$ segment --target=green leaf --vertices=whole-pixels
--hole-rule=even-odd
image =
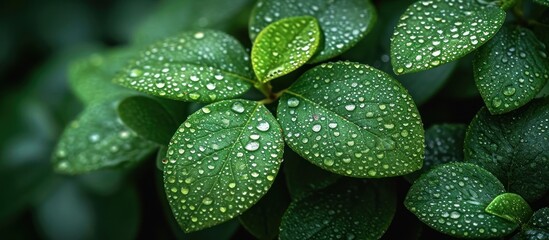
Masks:
[[[432,168],[439,165],[451,162],[459,162],[463,161],[463,144],[466,130],[466,126],[462,124],[440,124],[438,125],[434,125],[425,131],[425,157],[423,166],[420,170],[405,176],[408,181],[412,182],[418,178],[422,174],[427,172]]]
[[[306,160],[302,158],[292,151],[290,151],[290,155],[285,157],[284,171],[289,192],[293,199],[299,198],[311,192],[325,188],[335,183],[341,176],[324,170],[310,163]]]
[[[134,131],[140,136],[147,139],[163,145],[167,145],[178,127],[178,123],[173,118],[166,108],[153,98],[140,96],[134,96],[122,100],[118,107],[118,114],[123,123]]]
[[[549,7],[549,0],[532,0],[535,2],[542,5],[547,6]]]
[[[283,215],[290,203],[290,199],[288,191],[285,186],[284,179],[279,177],[275,181],[265,196],[252,207],[242,214],[239,219],[243,226],[254,236],[258,239],[265,240],[275,239],[278,235],[281,221]]]
[[[295,84],[285,91],[281,98],[278,109],[278,118],[285,132],[287,144],[296,152],[314,164],[329,171],[343,175],[357,177],[385,177],[403,175],[422,168],[424,132],[419,114],[410,96],[398,82],[383,72],[368,66],[349,62],[339,62],[320,65],[310,70],[300,77]]]
[[[361,180],[351,180],[347,179],[325,189],[318,191],[291,203],[282,220],[280,235],[280,240],[299,239],[379,239],[387,229],[391,222],[396,209],[396,196],[392,185],[377,181],[362,182]]]
[[[534,33],[527,29],[519,26],[506,27],[502,28],[494,38],[483,46],[476,52],[474,62],[474,71],[476,84],[485,103],[489,110],[493,114],[501,114],[518,108],[524,105],[534,98],[541,90],[547,82],[549,78],[549,62],[547,58],[547,51],[544,44],[538,41]]]
[[[264,83],[276,78],[287,74],[295,70],[306,63],[315,53],[320,41],[320,29],[317,21],[314,17],[308,16],[302,16],[300,17],[284,18],[269,25],[261,31],[254,42],[251,55],[253,67],[258,80]]]
[[[141,51],[136,60],[132,61],[116,79],[117,83],[132,89],[152,95],[176,100],[206,102],[233,98],[247,91],[253,83],[253,73],[251,69],[248,54],[236,39],[222,32],[207,30],[208,31],[187,32],[160,41]]]
[[[121,97],[132,94],[132,91],[111,83],[117,72],[121,70],[129,60],[136,52],[130,49],[117,49],[114,50],[93,54],[85,58],[79,59],[71,64],[69,70],[69,83],[73,91],[78,98],[87,105],[91,103],[104,100],[108,98]]]
[[[536,211],[530,219],[527,224],[523,225],[523,228],[520,234],[521,238],[518,239],[536,240],[545,239],[549,239],[549,208],[545,207]]]
[[[482,5],[476,1],[446,0],[420,0],[410,6],[402,16],[395,29],[391,43],[391,61],[395,73],[402,74],[425,70],[459,59],[482,45],[495,35],[504,22],[506,13],[495,5]]]
[[[61,136],[53,155],[53,163],[56,170],[63,173],[73,174],[77,174],[105,168],[130,165],[134,164],[150,154],[155,147],[154,144],[140,137],[121,122],[117,115],[118,101],[107,100],[107,101],[96,103],[87,107],[77,118],[77,119],[68,125]]]
[[[260,199],[268,190],[277,174],[282,158],[284,145],[280,128],[274,117],[262,104],[246,100],[228,100],[212,104],[205,107],[190,116],[180,127],[172,139],[168,149],[168,161],[164,167],[164,176],[165,188],[170,205],[178,222],[185,232],[195,231],[215,225],[230,219],[242,213]]]
[[[163,171],[164,167],[168,160],[166,156],[167,156],[167,152],[168,150],[167,146],[160,146],[158,153],[157,151],[156,160],[156,166],[158,170]]]
[[[500,217],[519,224],[523,224],[527,222],[533,214],[532,210],[528,204],[520,195],[512,193],[504,193],[499,195],[486,207],[485,211],[496,216]]]
[[[468,163],[449,163],[436,167],[416,180],[410,189],[405,200],[405,206],[423,222],[438,231],[455,237],[468,238],[481,238],[502,237],[512,232],[519,225],[505,219],[486,213],[485,209],[493,199],[504,192],[504,187],[491,173],[476,165]]]
[[[318,20],[323,36],[324,41],[319,53],[312,58],[312,62],[321,62],[336,56],[350,49],[367,34],[375,23],[377,15],[374,7],[369,0],[321,0],[317,1],[303,0],[262,0],[258,1],[250,19],[249,32],[251,40],[257,39],[259,33],[271,23],[284,18],[305,15],[313,16]]]
[[[549,137],[547,133],[549,114],[549,98],[533,100],[527,105],[510,113],[499,115],[491,115],[486,108],[481,109],[469,126],[465,140],[465,160],[478,165],[491,172],[507,187],[507,191],[519,194],[525,199],[530,202],[540,198],[549,190],[549,144]]]

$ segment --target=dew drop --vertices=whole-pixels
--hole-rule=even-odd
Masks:
[[[355,110],[356,106],[357,105],[351,104],[347,105],[346,104],[345,108],[347,111],[351,111]]]
[[[505,88],[503,92],[504,95],[507,96],[511,96],[515,94],[516,90],[513,86],[509,86]]]
[[[329,166],[333,166],[334,164],[334,160],[330,159],[326,159],[323,161],[324,165]]]
[[[246,150],[251,151],[257,151],[255,150],[259,149],[259,143],[254,141],[250,142],[245,146],[245,148]]]
[[[270,126],[268,122],[261,122],[256,128],[260,131],[264,132],[269,130]]]
[[[321,129],[322,128],[321,125],[317,124],[318,125],[314,125],[312,128],[313,131],[315,132],[319,132]]]
[[[292,97],[288,99],[287,104],[288,106],[294,108],[292,107],[297,107],[300,103],[300,101],[296,98]]]
[[[235,112],[238,113],[243,113],[245,110],[243,104],[240,102],[234,102],[232,105],[231,109]]]
[[[211,205],[213,201],[211,198],[207,197],[205,197],[202,201],[203,204],[206,205]]]

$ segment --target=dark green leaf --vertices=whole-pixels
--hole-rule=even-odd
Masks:
[[[279,177],[275,181],[265,196],[262,197],[260,201],[241,215],[239,219],[243,226],[253,235],[258,239],[265,240],[275,239],[278,235],[281,221],[283,215],[290,203],[290,199],[288,191],[285,186],[284,179]]]
[[[273,116],[262,104],[246,100],[228,100],[209,105],[191,115],[180,127],[172,139],[168,149],[168,161],[164,167],[164,176],[165,188],[170,205],[175,216],[184,231],[188,232],[200,230],[220,223],[230,219],[242,213],[260,199],[268,190],[277,174],[283,155],[283,141],[280,127]]]
[[[415,72],[429,69],[458,59],[479,47],[495,35],[505,20],[505,12],[497,6],[481,4],[477,1],[463,0],[420,0],[410,6],[401,17],[391,40],[391,61],[395,73],[400,74]]]
[[[518,108],[524,105],[534,98],[546,84],[549,77],[549,61],[547,58],[547,51],[544,44],[537,40],[536,36],[528,29],[518,26],[506,27],[502,28],[494,38],[479,49],[475,54],[474,65],[475,80],[481,95],[489,110],[493,114],[501,114]]]
[[[454,71],[456,67],[458,62],[452,62],[434,68],[419,72],[404,75],[400,75],[395,77],[407,90],[412,97],[414,101],[417,105],[421,105],[425,103],[437,93],[444,85],[448,80]],[[389,69],[386,71],[390,71]]]
[[[523,224],[527,222],[533,214],[532,210],[528,204],[520,195],[512,193],[504,193],[498,196],[485,208],[486,212],[519,224]]]
[[[256,39],[261,31],[271,23],[286,17],[301,16],[307,15],[317,17],[322,32],[324,41],[319,53],[312,59],[312,62],[320,62],[336,56],[351,48],[369,32],[376,20],[376,14],[375,9],[369,0],[337,0],[339,1],[327,0],[314,1],[306,0],[261,0],[258,1],[250,19],[249,33],[252,40]]]
[[[188,101],[209,102],[232,98],[241,94],[248,90],[254,81],[247,52],[236,39],[222,32],[209,30],[194,32],[186,32],[174,37],[167,38],[149,46],[139,54],[137,58],[130,63],[116,79],[116,82],[129,88],[153,95],[176,100]]]
[[[432,168],[439,165],[451,162],[459,162],[463,161],[463,144],[466,130],[466,126],[462,124],[441,124],[439,125],[434,125],[425,131],[425,157],[422,169],[411,174],[405,176],[407,180],[412,182],[418,178],[422,174],[427,172]]]
[[[201,28],[211,28],[219,30],[227,29],[230,24],[234,23],[234,19],[244,7],[250,4],[253,0],[233,0],[229,1],[209,0],[203,0],[199,1],[193,0],[165,0],[163,1],[153,1],[159,4],[146,19],[141,23],[137,27],[134,34],[135,42],[141,44],[149,44],[166,37],[172,36],[183,31]]]
[[[547,129],[549,125],[549,98],[532,101],[524,107],[507,114],[499,115],[491,115],[486,108],[481,109],[470,125],[465,140],[465,160],[483,167],[499,178],[506,187],[507,191],[519,194],[528,201],[532,201],[541,198],[549,189],[549,143],[549,133]]]
[[[549,208],[545,207],[536,211],[528,222],[528,223],[524,225],[522,230],[520,234],[521,238],[518,239],[533,240],[540,240],[549,239]]]
[[[130,97],[122,100],[118,106],[118,114],[123,123],[142,137],[163,145],[167,145],[178,127],[178,123],[173,118],[169,112],[158,102],[151,97],[136,96],[134,97]]]
[[[167,156],[167,150],[168,150],[167,146],[161,146],[158,151],[156,157],[156,166],[158,170],[163,171],[164,167],[168,160],[166,156]]]
[[[107,100],[102,102],[91,105],[81,113],[79,117],[67,126],[62,135],[56,147],[53,158],[53,163],[56,170],[63,173],[76,174],[104,168],[131,165],[141,160],[149,154],[155,148],[154,144],[140,137],[134,132],[123,124],[117,116],[118,101]]]
[[[311,239],[379,239],[390,225],[396,208],[396,195],[391,185],[376,181],[364,182],[357,180],[343,180],[325,189],[320,190],[291,203],[283,217],[280,232],[280,240],[298,239],[300,240]]]
[[[116,49],[104,53],[98,54],[97,53],[72,63],[69,69],[69,82],[73,91],[81,101],[87,104],[104,100],[110,98],[127,96],[132,94],[132,91],[114,84],[112,82],[117,73],[123,68],[135,53],[135,51],[130,49]]]
[[[252,62],[254,70],[258,80],[264,83],[293,71],[305,64],[315,53],[318,47],[320,40],[320,31],[318,23],[314,17],[308,16],[284,18],[269,25],[262,30],[254,42],[252,50]]]
[[[549,0],[532,0],[535,2],[539,4],[544,5],[549,7]]]
[[[474,238],[485,238],[505,236],[517,228],[518,224],[510,222],[505,219],[486,213],[485,209],[493,199],[505,191],[503,185],[489,172],[476,165],[468,163],[449,163],[436,167],[416,180],[410,189],[405,200],[405,206],[422,221],[436,230],[455,237]]]
[[[310,192],[328,187],[337,181],[341,176],[322,169],[301,158],[297,154],[289,151],[293,153],[290,157],[286,156],[285,159],[284,170],[288,189],[293,199],[295,199],[305,195]]]
[[[294,85],[284,92],[279,103],[278,118],[286,134],[285,140],[292,149],[309,161],[327,170],[343,175],[358,177],[383,177],[403,175],[419,169],[422,165],[424,134],[419,114],[410,96],[398,82],[385,73],[366,65],[347,62],[325,64],[313,68],[300,77]]]

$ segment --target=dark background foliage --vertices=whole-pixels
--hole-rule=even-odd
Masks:
[[[133,169],[102,171],[81,176],[62,176],[53,172],[50,163],[51,151],[64,126],[80,112],[83,107],[70,92],[67,83],[67,66],[73,60],[104,48],[132,44],[139,28],[152,18],[162,16],[162,6],[174,1],[132,0],[46,0],[5,0],[0,3],[0,97],[0,239],[166,239],[183,238],[182,233],[173,221],[162,188],[161,172],[156,169],[154,156]],[[436,123],[469,123],[483,103],[476,90],[469,66],[471,58],[459,62],[443,87],[419,106],[425,129]],[[411,1],[375,1],[380,19],[372,32],[352,50],[340,57],[373,65],[386,71],[391,71],[384,64],[388,52],[381,53],[377,50],[383,45],[387,45],[396,20]],[[202,25],[227,31],[250,48],[251,44],[247,34],[247,20],[254,1],[245,2],[227,22],[202,24],[203,19],[181,9],[181,15],[190,15],[181,28],[195,28]],[[401,239],[402,234],[417,235],[421,223],[401,205],[409,185],[406,181],[398,179],[398,207],[394,222],[384,239]],[[236,219],[211,230],[196,233],[186,239],[245,239],[252,238]],[[446,238],[424,227],[422,239]],[[215,4],[215,0],[204,1],[198,4]],[[422,76],[417,74],[414,81],[422,82]],[[154,27],[160,29],[168,26],[159,25]],[[419,86],[419,92],[428,86]],[[196,3],[188,6],[194,9]]]

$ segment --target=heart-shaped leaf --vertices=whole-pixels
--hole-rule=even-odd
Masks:
[[[486,212],[519,224],[523,224],[527,222],[533,214],[532,210],[528,204],[520,195],[512,193],[503,193],[495,198],[486,208]]]
[[[278,118],[286,135],[285,140],[294,151],[321,168],[343,175],[357,177],[383,177],[403,175],[421,168],[423,156],[424,132],[418,111],[407,91],[395,80],[385,73],[366,65],[347,62],[322,64],[310,70],[300,77],[295,84],[285,91],[281,98],[278,109]]]
[[[345,179],[325,189],[314,192],[305,197],[291,203],[283,217],[280,232],[280,240],[286,240],[297,239],[301,240],[306,239],[379,239],[387,229],[391,222],[396,209],[396,196],[392,185],[376,181],[367,182]]]
[[[116,73],[122,69],[130,58],[135,54],[135,51],[130,49],[118,49],[102,53],[97,53],[85,58],[76,61],[71,64],[69,70],[69,82],[74,93],[80,100],[86,104],[103,100],[117,96],[125,96],[132,93],[132,91],[112,83],[112,81],[116,75]]]
[[[250,20],[249,31],[250,37],[253,41],[258,37],[259,33],[271,23],[283,18],[308,15],[313,16],[318,20],[324,41],[318,54],[313,57],[312,62],[320,62],[336,56],[351,48],[367,34],[375,23],[377,14],[374,7],[370,0],[320,0],[316,1],[304,0],[260,0],[257,3]]]
[[[254,42],[252,50],[252,62],[253,68],[258,80],[264,83],[293,71],[306,63],[315,53],[320,41],[320,31],[318,23],[314,17],[307,16],[284,18],[269,25],[261,31]]]
[[[415,72],[429,69],[458,59],[479,47],[495,35],[505,20],[505,12],[500,8],[492,4],[483,6],[479,1],[445,0],[420,0],[410,6],[401,17],[395,29],[391,42],[391,61],[395,73],[400,74]]]
[[[242,214],[239,218],[242,225],[253,235],[258,239],[263,240],[268,240],[275,239],[279,233],[279,229],[282,217],[290,202],[290,197],[283,178],[278,177],[273,184],[265,196],[263,196],[259,202]]]
[[[466,130],[466,126],[462,124],[442,124],[438,125],[434,125],[425,131],[425,157],[423,166],[420,170],[405,176],[408,181],[412,182],[418,178],[422,174],[428,171],[435,166],[451,162],[459,162],[463,161],[463,144]]]
[[[493,199],[505,191],[503,186],[496,177],[489,172],[476,165],[468,163],[448,163],[434,168],[415,181],[408,193],[404,205],[422,221],[436,230],[452,236],[464,238],[488,238],[505,236],[517,228],[518,224],[485,212],[485,208],[491,203]]]
[[[494,174],[507,187],[507,191],[517,193],[528,201],[532,201],[540,198],[549,191],[549,143],[549,134],[547,130],[549,126],[549,98],[535,100],[520,109],[501,115],[491,115],[486,108],[481,109],[469,126],[465,140],[465,160],[478,165]]]
[[[129,127],[139,135],[147,139],[163,145],[167,145],[178,127],[178,123],[176,121],[165,107],[153,98],[141,96],[134,96],[122,100],[118,107],[118,114],[125,125]]]
[[[116,79],[117,83],[132,89],[152,95],[183,101],[212,102],[218,100],[234,98],[248,90],[254,82],[248,55],[246,51],[235,38],[221,32],[208,30],[195,32],[186,32],[174,37],[168,38],[151,45],[142,51],[122,72]]]
[[[140,137],[121,122],[117,115],[117,108],[120,100],[107,100],[107,101],[91,104],[82,112],[78,118],[67,126],[62,134],[54,152],[53,159],[53,163],[56,170],[63,173],[74,174],[83,173],[104,168],[131,165],[141,160],[152,152],[156,145]]]
[[[228,100],[209,105],[191,115],[180,127],[170,142],[167,156],[168,160],[164,167],[164,178],[165,188],[169,202],[175,217],[185,232],[190,232],[213,226],[237,216],[253,205],[266,193],[276,176],[282,159],[284,145],[280,128],[274,117],[262,104],[246,100]]]
[[[549,61],[546,48],[544,44],[538,41],[534,33],[527,29],[519,26],[514,26],[510,27],[504,27],[487,43],[476,52],[474,62],[474,68],[475,80],[480,93],[484,100],[489,111],[493,114],[501,114],[518,108],[524,105],[534,98],[546,84],[549,77]]]

